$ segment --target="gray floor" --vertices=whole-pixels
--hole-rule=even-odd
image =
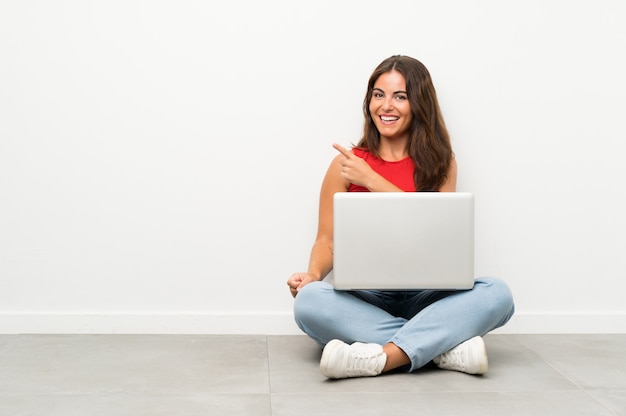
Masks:
[[[429,367],[412,374],[394,374],[371,378],[329,381],[323,378],[318,369],[320,349],[305,336],[134,335],[0,335],[0,416],[44,415],[49,416],[174,415],[178,416],[213,415],[314,416],[355,414],[362,415],[503,415],[626,415],[626,335],[488,335],[485,339],[489,353],[490,371],[484,376],[473,376]]]

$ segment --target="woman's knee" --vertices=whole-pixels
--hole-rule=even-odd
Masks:
[[[303,287],[298,293],[294,301],[294,317],[298,323],[310,320],[308,319],[318,317],[326,309],[321,307],[325,302],[324,299],[334,291],[331,285],[325,282],[318,281],[316,282],[312,282]]]
[[[493,277],[487,277],[478,279],[477,279],[476,284],[487,291],[488,300],[487,304],[491,306],[494,313],[498,313],[506,315],[510,318],[514,311],[514,302],[512,293],[508,285],[501,279]]]

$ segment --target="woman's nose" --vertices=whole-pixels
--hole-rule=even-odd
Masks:
[[[389,98],[385,98],[384,102],[383,103],[383,110],[386,111],[391,110],[394,108],[393,103],[393,98],[391,97]]]

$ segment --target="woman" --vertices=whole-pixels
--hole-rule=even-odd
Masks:
[[[487,371],[488,361],[482,336],[507,322],[514,313],[512,296],[505,283],[495,278],[476,279],[473,289],[465,291],[338,291],[322,280],[333,268],[333,195],[338,192],[456,191],[457,166],[429,72],[422,63],[408,56],[392,56],[381,63],[371,75],[363,105],[364,117],[364,134],[357,147],[350,151],[338,145],[333,145],[339,153],[332,162],[324,178],[320,195],[318,233],[311,252],[308,272],[292,274],[287,283],[295,299],[294,314],[298,326],[324,348],[320,365],[322,373],[329,378],[373,376],[399,368],[412,372],[432,361],[442,368],[480,375]]]

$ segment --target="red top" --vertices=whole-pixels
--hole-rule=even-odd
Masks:
[[[409,156],[401,160],[392,162],[381,159],[363,149],[353,148],[352,150],[355,155],[360,157],[366,161],[372,168],[376,172],[401,189],[406,192],[415,192],[414,176],[415,165]],[[367,188],[350,183],[348,192],[370,192]]]

